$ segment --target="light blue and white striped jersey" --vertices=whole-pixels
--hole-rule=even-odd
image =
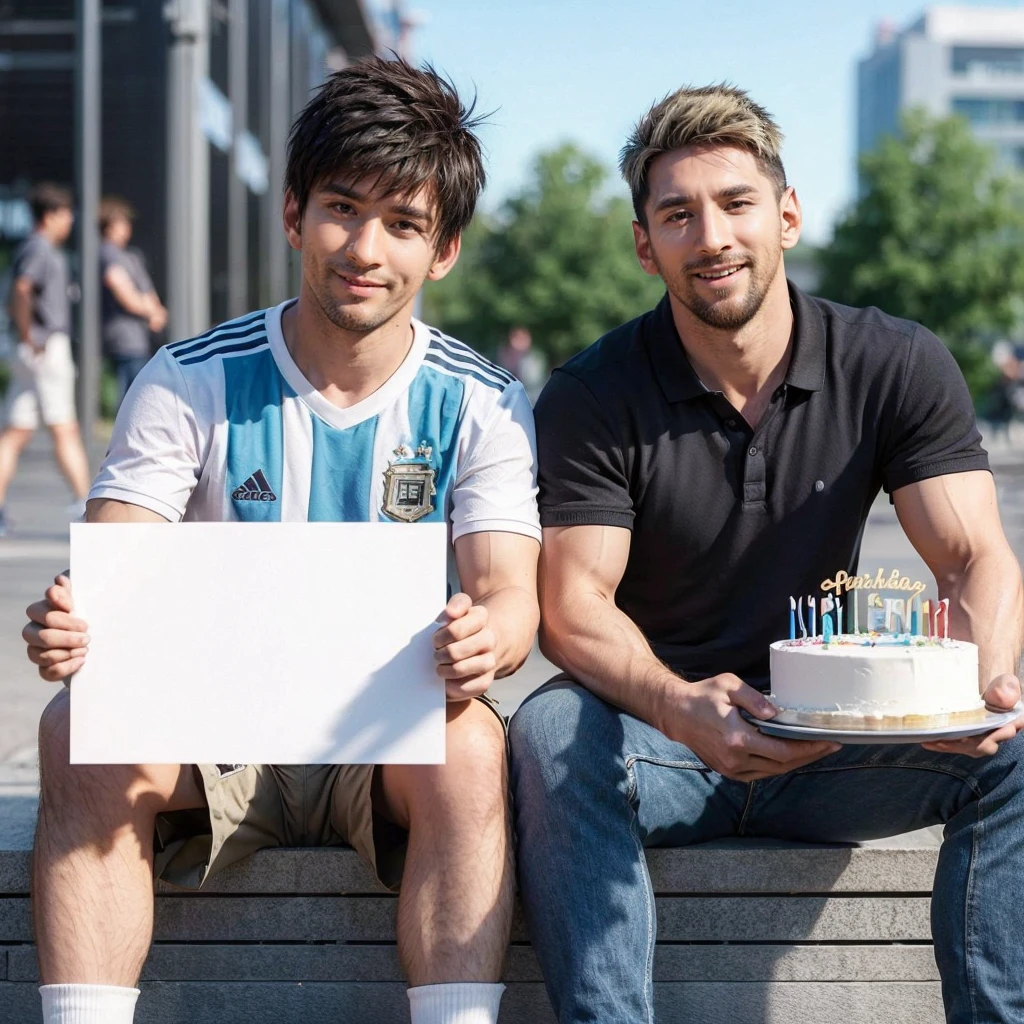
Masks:
[[[280,327],[285,304],[227,322],[199,337],[162,347],[137,378],[120,409],[107,455],[89,497],[110,498],[146,507],[171,521],[448,521],[451,539],[479,531],[513,532],[540,539],[536,499],[535,443],[532,410],[523,388],[512,376],[462,344],[414,319],[414,340],[406,359],[381,389],[345,410],[330,403],[304,378],[287,349]]]

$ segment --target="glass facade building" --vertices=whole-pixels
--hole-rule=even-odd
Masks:
[[[878,28],[873,52],[858,64],[857,88],[858,92],[857,154],[873,149],[881,136],[897,131],[900,111],[917,105],[936,115],[960,114],[969,121],[975,136],[993,146],[1001,168],[1024,168],[1024,9],[945,6],[927,8],[918,20],[902,31],[884,23]]]

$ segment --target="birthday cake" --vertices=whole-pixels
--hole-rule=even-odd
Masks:
[[[843,595],[842,584],[852,579],[842,572],[835,581],[824,581],[823,589],[835,588],[836,597],[808,598],[808,620],[804,623],[802,602],[791,601],[791,638],[770,644],[771,698],[780,709],[776,722],[836,729],[918,730],[936,729],[983,720],[986,714],[978,683],[978,650],[975,644],[948,638],[948,602],[919,602],[919,589],[909,600],[881,599],[877,593],[867,595],[866,629],[861,631],[856,583],[871,579],[856,577]],[[903,589],[924,588],[919,583]],[[844,614],[848,629],[843,632]]]

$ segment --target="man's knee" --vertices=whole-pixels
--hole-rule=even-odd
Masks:
[[[520,819],[527,808],[547,814],[574,813],[593,799],[595,794],[628,789],[629,780],[625,765],[625,714],[581,685],[567,680],[546,687],[529,698],[514,715],[510,724],[511,786],[517,815]]]
[[[38,749],[41,770],[57,769],[69,763],[70,727],[70,694],[66,687],[63,687],[47,705],[40,718],[38,733]]]
[[[481,701],[472,700],[449,705],[446,729],[446,764],[458,767],[459,772],[468,765],[479,765],[485,772],[503,771],[506,757],[506,744],[504,728],[497,715]]]
[[[446,731],[446,764],[438,768],[438,791],[443,802],[445,793],[454,793],[483,812],[497,814],[507,801],[507,747],[504,727],[496,714],[481,701],[472,700],[450,707]]]
[[[81,797],[94,793],[100,798],[89,805],[107,807],[111,814],[119,815],[126,806],[138,808],[145,807],[154,813],[179,805],[187,807],[201,806],[197,783],[192,779],[191,769],[173,765],[72,765],[70,758],[70,692],[64,687],[45,708],[40,719],[38,741],[41,791],[45,802],[52,806],[59,803],[69,803],[69,809],[77,808]]]
[[[26,447],[31,440],[35,432],[33,429],[12,426],[8,426],[0,434],[0,444],[8,445],[19,453]]]
[[[470,701],[449,705],[446,732],[446,755],[444,764],[423,766],[385,765],[380,768],[381,787],[377,798],[384,800],[382,811],[403,828],[412,828],[415,820],[424,823],[438,822],[452,817],[504,815],[507,802],[507,762],[504,730],[498,717],[480,701]]]
[[[509,736],[513,765],[520,761],[550,761],[555,758],[586,757],[598,747],[608,749],[614,739],[617,719],[617,711],[577,682],[566,680],[546,686],[529,697],[511,718]]]

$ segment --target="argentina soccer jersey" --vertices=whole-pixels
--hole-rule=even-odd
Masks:
[[[465,345],[416,320],[410,350],[396,372],[373,395],[346,409],[330,403],[305,379],[289,352],[280,327],[285,304],[230,321],[198,337],[170,345],[159,351],[132,388],[115,426],[107,456],[91,496],[131,500],[173,521],[313,521],[450,522],[452,540],[472,531],[499,530],[540,538],[534,503],[533,420],[526,393],[516,379]]]

